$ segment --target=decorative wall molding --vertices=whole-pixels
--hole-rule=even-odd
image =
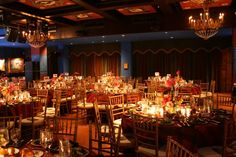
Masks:
[[[108,51],[94,52],[96,51],[88,52],[83,52],[85,51],[79,52],[70,52],[70,54],[76,57],[80,57],[82,55],[87,56],[87,57],[92,55],[101,56],[104,54],[106,54],[110,56],[113,56],[111,55],[118,53],[116,54],[120,54],[120,51],[116,50],[112,51],[113,52],[109,51]]]
[[[135,49],[133,52],[133,54],[140,53],[138,54],[143,54],[150,53],[155,54],[163,52],[169,54],[173,52],[177,52],[183,54],[181,53],[190,52],[195,53],[199,52],[204,51],[208,53],[215,51],[220,51],[223,49],[219,47],[214,47],[210,49],[205,48],[201,47],[197,49],[186,48],[182,50],[174,48],[170,49],[165,49],[161,48],[156,50],[151,49],[141,50]]]

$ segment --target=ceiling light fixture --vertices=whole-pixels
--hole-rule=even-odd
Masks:
[[[45,44],[49,37],[48,31],[47,28],[48,30],[48,25],[45,23],[44,25],[42,21],[38,20],[34,21],[36,22],[32,22],[28,24],[28,30],[24,32],[24,36],[25,36],[27,41],[31,47],[38,48],[39,48],[45,45]]]
[[[224,16],[224,14],[222,13],[220,13],[218,19],[214,19],[210,17],[209,10],[209,4],[215,0],[200,0],[203,7],[203,13],[200,13],[200,19],[194,19],[191,15],[189,18],[189,24],[192,29],[194,29],[196,35],[206,40],[213,36],[217,33],[223,22]],[[193,0],[194,3],[197,0]]]

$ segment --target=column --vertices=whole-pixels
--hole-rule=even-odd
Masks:
[[[35,48],[31,47],[30,49],[31,53],[31,60],[25,62],[25,72],[26,80],[28,81],[37,80],[41,78],[43,78],[43,76],[47,76],[48,75],[47,70],[47,48],[48,47],[44,46],[40,48]]]
[[[62,43],[58,43],[58,51],[60,54],[58,60],[58,72],[60,73],[64,73],[68,72],[69,74],[69,51],[68,47],[67,47]]]
[[[31,55],[31,61],[27,62],[26,65],[26,66],[28,70],[27,70],[28,72],[26,76],[27,77],[27,81],[37,80],[40,79],[40,50],[41,49],[37,48],[30,47]]]
[[[47,76],[48,74],[47,58],[47,48],[48,47],[44,46],[40,48],[40,61],[39,59],[40,67],[40,76],[42,79],[43,76]]]
[[[236,28],[233,28],[232,33],[232,46],[233,60],[233,83],[236,83]]]
[[[128,77],[132,76],[132,46],[130,42],[121,42],[121,76]]]

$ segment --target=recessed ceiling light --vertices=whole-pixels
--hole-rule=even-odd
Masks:
[[[134,13],[138,13],[143,12],[145,11],[141,8],[138,8],[134,7],[132,8],[126,8],[129,12]]]
[[[123,37],[125,37],[125,34],[120,35]]]
[[[78,14],[76,17],[79,19],[84,19],[89,17],[89,15],[85,13],[80,13],[82,14]]]
[[[168,32],[165,32],[165,34],[168,34]]]
[[[172,36],[169,38],[174,39],[174,37]]]
[[[106,41],[102,40],[102,44],[103,43]]]
[[[105,38],[105,36],[102,36],[102,38]]]

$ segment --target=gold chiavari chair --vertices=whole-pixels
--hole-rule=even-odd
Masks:
[[[145,99],[146,99],[151,102],[155,102],[156,98],[156,93],[155,92],[153,93],[145,93],[144,96],[145,94]]]
[[[39,100],[32,102],[31,106],[24,111],[28,117],[24,117],[22,120],[22,126],[25,127],[25,128],[29,135],[32,134],[31,137],[33,139],[38,138],[39,136],[39,130],[43,128],[45,124],[46,118],[46,110],[43,110],[43,102],[40,101],[40,97]],[[26,137],[29,138],[29,137],[30,136]],[[26,113],[27,112],[29,113]]]
[[[3,128],[8,128],[6,129],[10,130],[14,128],[19,128],[21,131],[22,121],[22,115],[18,116],[8,116],[0,117],[0,127]]]
[[[189,150],[174,139],[170,136],[168,136],[167,141],[166,157],[198,157],[198,154],[196,153],[194,153]]]
[[[65,89],[60,89],[61,91],[61,102],[60,107],[63,111],[63,113],[70,113],[69,108],[68,100],[69,96],[68,93],[68,89],[67,88]]]
[[[218,146],[212,146],[199,148],[198,151],[199,156],[204,157],[234,157],[236,154],[236,124],[233,118],[229,119],[231,120],[225,120],[224,127],[224,133],[223,140],[223,144]]]
[[[88,119],[92,117],[92,115],[91,111],[93,108],[93,103],[87,102],[87,98],[86,89],[84,88],[77,90],[77,95],[76,93],[78,103],[77,104],[78,110],[79,108],[79,113],[80,113],[79,115],[83,118],[88,118]]]
[[[92,126],[92,124],[90,120],[89,123],[89,152],[92,153],[94,149],[95,150],[98,151],[98,154],[102,154],[103,150],[108,148],[107,147],[106,145],[108,144],[107,140],[109,139],[109,130],[108,125],[102,124],[102,123],[98,106],[97,101],[97,99],[94,103],[95,119],[95,131],[93,131]],[[105,149],[104,147],[105,145]]]
[[[55,135],[57,139],[65,139],[75,141],[77,141],[78,132],[78,128],[79,120],[78,116],[72,117],[66,117],[56,116],[54,117],[48,117],[47,122],[47,126],[52,130],[54,135]]]
[[[134,137],[131,135],[127,135],[129,134],[124,135],[122,131],[121,126],[120,124],[114,123],[114,112],[112,112],[108,105],[106,105],[106,109],[108,122],[109,134],[111,145],[115,147],[113,149],[116,155],[121,154],[120,148],[122,148],[123,151],[127,149],[134,149],[135,147]],[[129,153],[125,152],[126,155],[129,155],[127,154]]]
[[[209,83],[207,82],[201,82],[200,85],[201,90],[202,94],[208,95],[207,94],[207,93],[209,90]]]
[[[140,101],[141,97],[139,93],[127,93],[126,98],[126,104],[125,109],[131,109],[135,108],[138,101]]]
[[[110,148],[109,145],[110,145],[109,140],[110,139],[109,126],[107,124],[103,124],[100,116],[100,112],[98,107],[97,100],[94,102],[95,120],[95,131],[93,131],[91,121],[89,123],[89,150],[91,154],[93,150],[99,151],[98,152],[98,154],[102,154],[104,152],[109,152]]]
[[[217,109],[223,109],[229,111],[229,113],[232,113],[232,117],[234,117],[235,104],[232,102],[232,98],[231,95],[230,95],[223,93],[217,93],[217,103],[216,101],[217,105]]]
[[[187,103],[190,104],[193,99],[192,90],[191,92],[191,87],[183,87],[179,88],[179,90],[178,95],[182,97],[183,101],[183,103]]]
[[[160,149],[159,145],[158,130],[158,120],[157,118],[147,117],[140,115],[136,114],[138,115],[133,114],[132,117],[133,122],[133,126],[135,141],[135,150],[137,154],[137,155],[141,155],[153,157],[164,157],[166,154],[165,150],[161,149]]]
[[[112,112],[111,113],[114,125],[121,125],[122,118],[125,110],[124,109],[124,95],[118,95],[114,96],[109,96],[109,105],[106,106],[106,111]]]

